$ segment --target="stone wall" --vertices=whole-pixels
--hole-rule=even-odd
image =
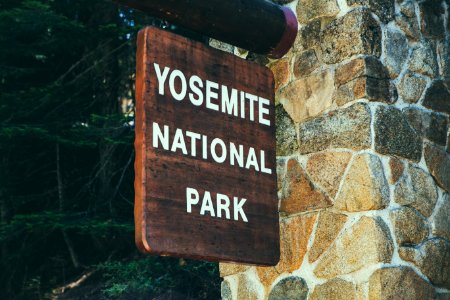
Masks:
[[[412,1],[408,0],[288,0],[277,2],[288,5],[296,11],[300,27],[295,46],[283,59],[268,62],[276,77],[276,106],[281,252],[280,262],[274,267],[260,267],[221,263],[222,299],[448,299],[450,294],[450,156],[448,123],[450,110],[450,39],[449,0]]]

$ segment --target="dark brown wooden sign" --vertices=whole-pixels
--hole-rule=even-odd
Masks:
[[[228,261],[262,265],[275,265],[279,259],[279,233],[276,180],[274,105],[274,78],[269,69],[218,50],[159,29],[149,27],[140,31],[138,37],[136,86],[136,111],[135,210],[136,242],[139,249],[143,252],[219,261]]]

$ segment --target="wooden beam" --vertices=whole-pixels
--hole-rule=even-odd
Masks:
[[[297,34],[298,26],[296,16],[289,8],[280,6],[266,0],[115,0],[119,3],[142,11],[151,15],[202,34],[259,54],[265,54],[273,58],[279,58],[288,52],[294,41]]]

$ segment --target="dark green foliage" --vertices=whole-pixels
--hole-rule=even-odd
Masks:
[[[134,94],[135,40],[138,29],[145,25],[168,26],[163,22],[153,19],[105,0],[0,0],[0,299],[38,299],[51,297],[53,290],[76,280],[84,274],[94,274],[82,285],[63,294],[63,298],[79,289],[78,294],[87,299],[131,297],[130,299],[151,297],[167,289],[171,289],[195,299],[218,298],[219,278],[216,264],[197,262],[180,263],[178,259],[146,257],[137,253],[134,243],[133,206],[134,157],[133,104]],[[198,39],[202,38],[189,33],[182,32]]]

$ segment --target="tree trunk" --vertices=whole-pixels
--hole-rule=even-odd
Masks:
[[[60,153],[60,146],[58,141],[56,144],[56,171],[57,179],[58,193],[59,207],[59,211],[63,214],[65,207],[63,184],[62,176],[61,172]],[[73,265],[76,269],[80,267],[80,264],[72,243],[65,229],[63,228],[61,229],[63,237],[65,242]]]

